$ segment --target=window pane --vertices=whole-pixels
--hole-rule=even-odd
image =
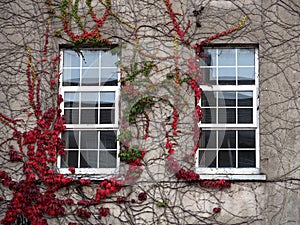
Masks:
[[[239,130],[238,133],[238,148],[255,148],[255,130]]]
[[[236,123],[236,109],[228,108],[219,108],[218,111],[218,123]]]
[[[108,86],[117,86],[118,82],[117,80],[118,78],[118,70],[116,69],[102,69],[101,72],[101,85]]]
[[[201,63],[202,66],[216,66],[216,49],[205,49],[203,55],[204,53],[204,58],[200,59],[202,60]]]
[[[99,93],[97,92],[82,92],[81,95],[81,107],[97,107],[98,105],[98,99]]]
[[[117,164],[117,152],[115,151],[100,151],[99,154],[99,167],[102,168],[116,168]]]
[[[243,150],[245,151],[239,151],[238,154],[238,167],[241,168],[250,167],[254,167],[256,166],[255,160],[256,162],[255,155],[255,151],[249,151]]]
[[[99,67],[99,51],[82,51],[83,55],[83,61],[82,66],[85,67]]]
[[[62,156],[61,161],[61,167],[64,168],[68,168],[70,166],[74,166],[72,167],[78,168],[78,151],[66,151],[66,156]]]
[[[227,130],[223,131],[219,130],[221,131],[218,131],[218,140],[219,148],[235,148],[236,146],[236,131]]]
[[[254,49],[248,49],[240,48],[242,49],[237,49],[237,60],[238,66],[253,66],[255,65],[254,60],[255,60],[254,57],[255,53]]]
[[[79,107],[79,94],[75,92],[65,92],[64,97],[64,107]]]
[[[62,76],[63,78],[63,86],[79,86],[80,80],[80,70],[78,69],[64,69],[63,72]]]
[[[215,85],[216,83],[216,68],[201,68],[202,76],[202,80],[201,84],[208,84]]]
[[[101,109],[100,112],[100,124],[113,124],[115,121],[115,110],[113,109]]]
[[[98,149],[98,132],[96,131],[81,131],[81,149]]]
[[[117,147],[116,136],[116,132],[114,131],[101,131],[100,134],[100,148],[103,149],[116,149]]]
[[[82,72],[82,86],[99,86],[99,69],[83,69]]]
[[[202,133],[200,140],[200,148],[216,148],[216,131],[208,130],[203,130]]]
[[[81,124],[98,124],[98,110],[96,109],[82,109],[81,112]]]
[[[236,92],[229,92],[225,91],[223,92],[218,92],[218,105],[221,106],[236,106]]]
[[[65,149],[78,149],[79,143],[79,132],[77,131],[67,130],[69,131],[66,131],[62,133],[62,137],[65,142]]]
[[[206,150],[200,150],[199,153],[199,167],[216,167],[216,151]]]
[[[64,67],[79,67],[80,65],[80,57],[75,51],[71,50],[64,50],[63,59],[63,63]]]
[[[235,85],[236,83],[236,69],[234,68],[218,68],[218,83],[221,85]]]
[[[210,107],[216,106],[216,92],[208,91],[204,91],[206,92],[203,92],[201,99],[201,106],[203,107],[208,106],[212,106]]]
[[[218,52],[218,65],[221,66],[234,66],[236,65],[235,60],[235,54],[236,50],[234,49],[219,49]]]
[[[253,123],[253,110],[252,108],[250,109],[238,109],[238,123]]]
[[[247,68],[238,68],[238,84],[243,85],[251,85],[255,83],[255,71],[254,67],[251,67]]]
[[[98,156],[97,155],[97,151],[81,151],[80,154],[80,168],[97,168],[97,160]]]
[[[101,57],[101,66],[104,67],[116,67],[115,63],[118,61],[118,57],[117,55],[113,55],[111,52],[107,51],[108,52],[102,52]]]
[[[218,152],[218,157],[219,167],[228,167],[235,168],[236,166],[236,154],[235,150],[230,150],[226,151],[222,150]]]
[[[204,123],[216,123],[216,109],[208,108],[202,108],[202,112],[203,114],[201,122]]]
[[[251,92],[238,92],[238,106],[253,106],[253,93]]]
[[[115,92],[101,92],[100,95],[100,106],[103,107],[113,107],[115,102]]]
[[[64,113],[66,120],[66,124],[79,124],[79,110],[77,109],[66,109],[65,108]]]

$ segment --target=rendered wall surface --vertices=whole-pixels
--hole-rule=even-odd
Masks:
[[[71,220],[83,224],[213,224],[296,225],[300,223],[300,194],[299,190],[300,166],[300,67],[299,59],[300,44],[300,3],[296,0],[270,0],[262,1],[252,0],[242,1],[210,0],[174,1],[172,6],[174,11],[179,13],[177,21],[182,28],[186,27],[189,19],[191,24],[185,37],[190,45],[181,44],[179,35],[173,29],[174,25],[167,12],[166,1],[137,0],[123,1],[112,1],[111,13],[101,30],[103,37],[120,46],[121,52],[121,65],[124,77],[128,76],[124,68],[132,72],[135,62],[140,69],[145,61],[152,61],[155,65],[149,76],[140,78],[130,84],[139,86],[139,92],[136,97],[124,95],[120,103],[121,109],[135,103],[139,96],[148,95],[162,100],[146,111],[150,117],[149,138],[144,141],[145,117],[138,115],[136,124],[128,124],[136,138],[132,142],[145,148],[147,153],[142,161],[143,172],[140,178],[105,200],[100,205],[85,207],[95,215],[86,221],[76,216],[77,205],[70,207],[66,216],[47,217],[49,224],[68,224]],[[171,74],[179,68],[179,73],[182,77],[188,69],[186,61],[194,56],[195,52],[193,45],[216,33],[227,30],[237,25],[246,14],[247,20],[241,29],[212,41],[210,44],[258,46],[259,74],[259,117],[260,171],[266,176],[266,180],[233,180],[230,188],[219,189],[199,186],[199,183],[190,183],[178,180],[168,172],[166,164],[165,131],[168,116],[172,115],[172,109],[165,100],[177,103],[181,110],[179,127],[181,131],[176,139],[175,155],[186,168],[193,168],[189,163],[183,162],[183,156],[193,148],[193,137],[192,112],[194,108],[194,97],[191,88],[187,84],[182,85],[179,92],[174,77],[166,80],[166,74]],[[59,7],[60,1],[45,1],[49,3],[31,0],[0,2],[0,84],[0,113],[14,119],[26,119],[18,129],[27,130],[34,126],[36,121],[33,117],[27,118],[30,107],[28,100],[26,70],[28,66],[28,49],[30,49],[32,59],[38,62],[43,56],[46,28],[49,22],[48,58],[59,55],[59,46],[70,44],[68,36],[64,34],[61,18],[49,16],[49,14],[60,15]],[[50,84],[52,77],[44,71],[49,70],[49,64],[38,63],[35,71],[41,73],[42,109],[46,108],[55,101],[58,90],[53,91]],[[61,197],[72,196],[76,202],[83,199],[91,199],[95,194],[95,189],[99,187],[99,181],[94,181],[92,185],[79,188],[75,185],[61,189],[57,195]],[[7,171],[17,181],[24,177],[21,163],[13,163],[9,161],[9,143],[0,144],[0,152],[1,171]],[[0,219],[3,219],[13,192],[0,183],[0,194],[5,200],[0,202]],[[13,132],[4,120],[0,121],[0,143],[13,136]],[[98,211],[101,206],[110,207],[110,216],[98,219]],[[100,16],[104,10],[101,1],[93,1],[96,14]],[[121,162],[120,173],[126,174],[129,165]],[[88,29],[94,24],[90,18],[83,22]],[[144,191],[148,199],[140,201],[138,195]],[[116,198],[122,196],[126,197],[125,203],[117,203]],[[221,207],[221,212],[215,213],[212,209]],[[79,12],[88,12],[86,8],[79,8]],[[74,24],[74,32],[81,30]],[[175,51],[180,58],[176,62]]]

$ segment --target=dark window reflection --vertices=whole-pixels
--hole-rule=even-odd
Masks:
[[[203,114],[201,122],[202,120],[202,123],[216,123],[216,109],[208,108],[202,108],[202,112]]]
[[[62,133],[62,138],[65,142],[65,148],[68,149],[78,149],[79,137],[79,133],[78,131],[74,131],[68,130],[70,131],[66,131]]]
[[[216,166],[216,151],[200,150],[199,153],[199,167],[206,167],[215,168]]]
[[[218,102],[219,106],[236,106],[236,92],[229,92],[225,91],[223,92],[219,92],[218,95]]]
[[[255,148],[255,130],[239,130],[238,133],[238,148]]]
[[[206,92],[203,92],[201,99],[201,106],[204,107],[209,106],[211,107],[216,106],[216,96],[215,98],[216,92],[208,91],[204,91]]]
[[[232,108],[219,108],[218,113],[219,111],[218,116],[218,123],[236,123],[236,109]]]
[[[100,134],[100,148],[103,149],[116,149],[117,147],[116,136],[116,132],[114,131],[101,131]]]
[[[66,109],[65,108],[64,113],[66,120],[66,124],[79,124],[79,110],[77,109]]]
[[[202,133],[200,140],[200,148],[216,148],[216,131],[208,130],[203,130]]]
[[[238,154],[238,167],[240,168],[251,167],[255,167],[256,165],[255,161],[256,161],[255,155],[255,151],[248,151],[244,150],[246,151],[239,151]]]
[[[81,151],[80,154],[80,168],[97,168],[97,151]]]
[[[251,92],[238,92],[238,106],[253,106],[253,93]]]
[[[100,151],[99,154],[99,167],[102,168],[116,168],[117,164],[117,152],[115,151]]]
[[[222,150],[218,152],[219,162],[219,167],[226,167],[235,168],[236,166],[236,151],[234,150],[230,150],[226,151]]]
[[[238,123],[253,123],[253,110],[252,108],[250,109],[238,109]]]
[[[101,110],[100,111],[100,124],[113,124],[115,120],[115,113],[114,109],[103,109]]]
[[[61,167],[64,168],[68,168],[70,166],[74,166],[72,167],[78,168],[78,151],[66,151],[67,155],[62,157],[61,160]]]
[[[218,137],[219,147],[222,148],[235,148],[236,146],[236,132],[234,131],[228,130],[226,131],[218,131]]]
[[[96,109],[82,109],[81,112],[81,124],[98,124],[98,110]]]

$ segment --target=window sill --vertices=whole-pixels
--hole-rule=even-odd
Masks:
[[[227,180],[233,180],[250,181],[265,181],[266,179],[266,175],[264,174],[200,174],[200,179],[203,180],[216,180],[220,179]]]
[[[69,170],[65,168],[58,168],[58,172],[68,177],[70,177],[76,180],[83,178],[84,179],[89,179],[93,181],[101,181],[99,180],[109,179],[116,176],[118,174],[118,170],[116,169],[84,169],[76,168],[75,174],[71,174]]]

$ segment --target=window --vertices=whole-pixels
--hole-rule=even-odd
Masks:
[[[202,135],[200,141],[197,163],[197,171],[201,174],[222,174],[226,175],[233,174],[259,174],[259,144],[258,121],[258,70],[257,49],[253,48],[206,48],[204,54],[206,57],[201,60],[201,69],[203,73],[203,78],[201,86],[203,93],[200,105],[202,107],[203,117],[199,125],[202,129]]]
[[[93,174],[110,174],[116,172],[118,165],[118,153],[119,145],[117,141],[118,127],[118,105],[119,87],[118,85],[119,71],[116,65],[119,57],[110,51],[87,49],[81,50],[82,54],[79,54],[72,50],[64,49],[62,52],[62,73],[61,90],[64,100],[62,107],[66,120],[66,131],[62,134],[65,144],[66,156],[61,158],[58,162],[61,172],[66,172],[69,166],[77,167],[76,173]]]

